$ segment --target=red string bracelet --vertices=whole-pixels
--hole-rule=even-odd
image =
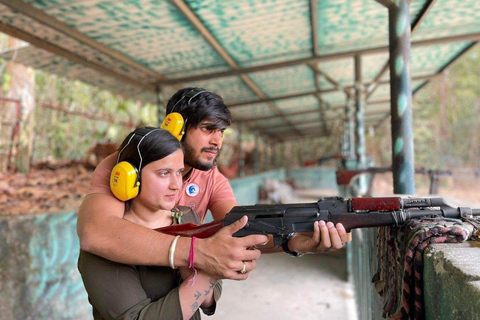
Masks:
[[[196,238],[197,237],[192,237],[192,239],[189,257],[189,268],[194,269],[194,275],[188,282],[188,284],[193,286],[195,282],[197,275],[197,271],[194,266],[194,258],[195,252],[194,254],[194,249]]]

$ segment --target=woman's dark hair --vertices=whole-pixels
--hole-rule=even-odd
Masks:
[[[231,113],[220,96],[212,92],[205,89],[193,87],[189,87],[180,90],[175,93],[168,102],[166,109],[167,113],[176,112],[180,113],[187,122],[187,127],[192,127],[197,128],[202,121],[207,119],[214,122],[212,129],[218,129],[227,127],[231,125]]]
[[[166,130],[153,127],[145,127],[134,130],[126,137],[119,148],[119,153],[118,162],[127,161],[136,167],[139,171],[139,180],[141,176],[141,170],[147,165],[152,162],[162,159],[178,150],[183,150],[182,145],[171,133]],[[129,211],[131,204],[131,200],[125,202],[126,206],[126,211]]]

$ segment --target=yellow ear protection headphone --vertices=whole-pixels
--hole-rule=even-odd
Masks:
[[[179,99],[172,108],[171,112],[166,116],[160,128],[169,131],[173,135],[180,141],[181,141],[185,133],[187,121],[187,119],[184,119],[180,113],[174,112],[175,108],[178,104],[181,101],[185,98],[189,98],[187,105],[190,105],[191,100],[198,95],[205,92],[211,92],[206,90],[202,90],[197,92],[193,89]]]
[[[127,143],[121,150],[118,155],[116,166],[112,170],[110,180],[110,188],[115,197],[122,201],[126,201],[134,198],[139,194],[140,180],[140,173],[142,166],[143,159],[139,148],[144,138],[155,131],[159,131],[161,129],[141,128],[134,131]],[[124,149],[128,146],[135,135],[143,136],[137,144],[137,149],[140,161],[138,170],[135,165],[127,161],[123,161],[119,162],[120,156]]]

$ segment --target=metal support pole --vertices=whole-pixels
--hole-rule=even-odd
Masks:
[[[365,106],[363,98],[362,81],[362,63],[361,56],[357,55],[355,57],[355,116],[356,126],[355,130],[356,142],[356,155],[359,167],[362,169],[365,168],[366,163],[365,158],[365,135],[364,122]]]
[[[392,144],[392,159],[394,194],[415,194],[414,175],[414,152],[413,143],[412,120],[410,70],[410,23],[409,6],[407,0],[398,0],[389,9],[390,74],[391,82],[391,110]]]
[[[349,147],[345,150],[347,151],[346,156],[349,158],[354,158],[355,154],[355,146],[354,142],[355,134],[353,116],[353,112],[352,99],[350,99],[347,95],[346,108],[346,145]]]
[[[361,169],[366,168],[365,145],[365,131],[364,127],[365,119],[365,107],[363,87],[362,74],[362,60],[360,55],[356,55],[354,60],[355,68],[355,125],[356,149],[357,167]],[[358,196],[364,195],[367,190],[367,181],[365,175],[362,175],[358,181],[359,192]]]
[[[157,113],[158,125],[160,126],[162,123],[165,116],[165,112],[164,107],[167,103],[162,89],[162,86],[158,86],[157,89],[156,95],[157,101]]]
[[[285,157],[286,143],[285,141],[280,144],[280,155],[278,161],[279,159],[279,166],[280,168],[285,167],[287,166]]]
[[[259,159],[260,161],[259,152],[259,140],[258,134],[256,134],[254,135],[255,141],[254,156],[254,174],[258,174],[260,171],[260,166]]]
[[[239,161],[239,175],[240,177],[244,177],[245,175],[245,155],[242,148],[242,131],[243,127],[241,123],[239,123],[238,126],[238,143]]]
[[[270,170],[276,169],[275,168],[275,144],[271,143],[270,146]]]

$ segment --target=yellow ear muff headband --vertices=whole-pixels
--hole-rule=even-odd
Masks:
[[[110,180],[110,188],[115,197],[122,201],[126,201],[134,198],[139,194],[140,180],[140,171],[141,173],[143,159],[139,148],[144,138],[153,132],[161,130],[159,129],[140,128],[134,132],[125,146],[120,151],[117,160],[117,164],[112,170]],[[137,150],[140,160],[139,168],[137,169],[134,164],[127,161],[123,161],[119,162],[120,156],[124,149],[128,146],[135,135],[141,135],[142,137],[137,145]]]
[[[184,120],[181,114],[177,112],[174,112],[175,108],[181,100],[182,101],[185,97],[188,97],[190,93],[195,90],[191,90],[176,102],[171,111],[165,118],[160,128],[169,131],[173,135],[180,141],[181,141],[185,133],[186,127],[187,119]],[[188,99],[187,105],[190,105],[191,100],[198,95],[205,92],[211,92],[206,90],[203,90],[196,93]]]

